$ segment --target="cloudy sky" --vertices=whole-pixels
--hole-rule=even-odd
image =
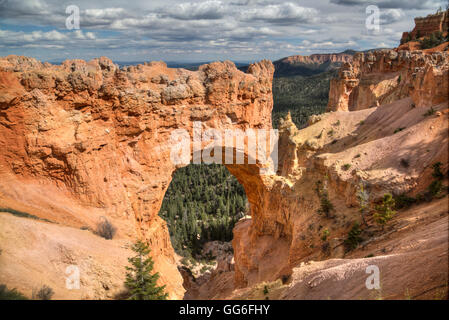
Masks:
[[[125,1],[109,0],[0,0],[0,56],[14,54],[31,56],[46,61],[60,61],[74,58],[89,59],[105,55],[116,61],[141,61],[158,60],[188,62],[230,59],[236,61],[252,61],[266,58],[274,60],[288,55],[336,52],[351,49],[359,50],[372,48],[397,46],[402,33],[413,28],[413,18],[435,12],[440,6],[444,8],[446,0],[291,0],[284,1],[272,0],[191,0],[185,1],[163,0],[129,0]],[[380,11],[380,31],[370,30],[366,27],[368,5],[377,5]],[[70,15],[65,10],[71,5],[79,7],[80,29],[67,30],[66,21]]]

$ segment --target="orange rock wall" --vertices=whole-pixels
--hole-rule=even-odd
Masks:
[[[415,26],[413,30],[409,32],[404,32],[401,39],[401,43],[405,42],[409,34],[412,40],[417,38],[430,36],[433,32],[448,32],[449,26],[449,11],[445,11],[443,12],[434,14],[423,17],[418,17],[414,19],[415,23]]]
[[[407,51],[381,50],[379,51],[356,54],[352,63],[347,63],[342,66],[337,77],[331,80],[328,107],[329,111],[341,110],[346,111],[360,110],[380,105],[411,96],[416,106],[427,107],[447,100],[448,84],[448,52],[435,52],[427,54],[421,51]]]
[[[271,128],[272,93],[271,88],[274,67],[268,60],[250,66],[247,74],[239,71],[232,62],[218,62],[201,66],[198,72],[167,68],[164,62],[154,62],[120,69],[107,58],[95,59],[91,61],[71,60],[57,66],[24,57],[10,56],[0,59],[0,170],[25,181],[52,185],[89,211],[99,210],[115,221],[123,221],[119,226],[119,233],[145,237],[150,243],[158,271],[172,298],[183,297],[182,278],[175,265],[174,254],[165,222],[157,215],[176,166],[170,161],[171,133],[176,129],[184,129],[191,133],[194,121],[201,121],[204,130],[208,128],[224,129]],[[236,166],[229,168],[243,184],[251,201],[255,201],[257,187],[252,184],[260,183],[258,168]],[[10,194],[20,202],[21,194]],[[52,195],[43,193],[50,203]],[[5,179],[1,186],[8,190]],[[60,222],[70,224],[70,218]],[[51,204],[46,207],[51,211]]]

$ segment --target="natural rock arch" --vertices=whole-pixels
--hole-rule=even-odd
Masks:
[[[195,72],[182,69],[170,69],[160,61],[120,69],[107,58],[100,58],[87,62],[80,60],[65,61],[59,66],[43,63],[31,58],[9,56],[0,60],[0,134],[2,174],[19,179],[55,186],[58,192],[75,200],[81,206],[98,209],[112,219],[120,222],[121,235],[131,235],[136,232],[150,241],[158,270],[172,297],[182,297],[182,280],[174,264],[173,251],[165,224],[158,214],[165,193],[177,166],[170,161],[170,135],[176,128],[192,132],[193,123],[198,120],[204,128],[227,129],[271,129],[272,92],[271,87],[274,68],[271,62],[265,60],[249,66],[247,73],[240,72],[231,61],[217,62],[202,66]],[[257,208],[264,177],[259,174],[259,164],[246,165],[229,164],[228,169],[244,187],[250,202]],[[54,220],[76,225],[76,212],[66,212],[64,218],[56,213]]]

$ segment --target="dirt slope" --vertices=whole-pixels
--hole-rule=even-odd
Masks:
[[[9,213],[0,212],[0,247],[1,251],[0,260],[0,283],[6,283],[10,289],[14,287],[31,299],[32,289],[38,289],[44,284],[50,286],[55,292],[53,299],[110,299],[122,290],[126,272],[125,267],[128,263],[127,258],[133,253],[126,247],[129,241],[125,240],[106,240],[88,231],[27,218],[16,217]],[[66,278],[72,272],[66,273],[66,268],[71,265],[77,265],[80,271],[80,290],[70,290],[66,288]]]
[[[249,299],[323,299],[448,299],[448,196],[441,199],[415,206],[407,210],[400,211],[393,220],[385,232],[377,232],[375,236],[361,244],[359,248],[345,255],[343,259],[334,259],[304,262],[294,268],[291,278],[284,285],[280,281],[266,282],[248,288],[236,290],[226,296],[216,296],[216,298]],[[380,289],[368,290],[365,285],[366,280],[370,274],[366,274],[366,268],[370,265],[377,265],[380,272]],[[264,294],[265,285],[269,293]]]

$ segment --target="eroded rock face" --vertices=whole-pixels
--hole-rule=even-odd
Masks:
[[[304,56],[298,55],[290,56],[280,61],[291,64],[301,63],[310,64],[314,63],[317,64],[321,64],[326,62],[330,62],[334,63],[339,62],[343,63],[352,61],[352,55],[344,53],[334,53],[330,54],[313,54],[309,56]]]
[[[312,117],[307,128],[298,130],[289,116],[280,124],[279,170],[277,175],[268,177],[265,188],[259,191],[260,199],[251,210],[252,218],[239,221],[234,230],[235,279],[237,287],[253,286],[262,281],[272,281],[289,277],[293,267],[302,262],[344,257],[344,241],[354,221],[361,223],[357,193],[362,183],[369,194],[371,206],[382,198],[385,193],[414,195],[425,190],[432,181],[432,164],[441,162],[445,173],[448,167],[447,148],[440,148],[448,144],[448,72],[449,56],[445,51],[427,55],[421,52],[412,52],[385,50],[377,52],[356,54],[352,64],[345,64],[331,84],[329,107],[332,112]],[[333,207],[328,214],[323,214],[318,190],[326,186],[329,200]],[[321,239],[325,229],[332,235],[327,242]],[[427,112],[432,106],[433,112]]]
[[[176,166],[170,159],[172,131],[185,128],[191,135],[194,121],[200,121],[203,129],[212,128],[223,129],[271,128],[272,93],[271,86],[274,67],[268,60],[250,66],[246,74],[238,70],[232,62],[218,62],[203,66],[196,72],[179,69],[169,69],[163,62],[153,62],[119,69],[110,59],[101,58],[90,61],[70,60],[59,66],[44,64],[32,58],[10,56],[0,59],[0,170],[26,183],[51,184],[67,198],[88,210],[99,209],[105,215],[119,223],[119,235],[132,237],[143,236],[149,240],[156,263],[155,267],[172,298],[183,297],[182,279],[175,265],[171,243],[165,222],[157,215]],[[250,199],[256,199],[254,183],[261,183],[257,166],[234,165],[230,169],[244,185]],[[67,207],[64,220],[57,214],[52,217],[55,221],[76,226],[85,223]],[[9,192],[8,181],[3,178],[2,189],[8,197],[23,201],[22,195]],[[53,194],[45,194],[49,201],[42,205],[51,211]]]
[[[407,51],[381,50],[373,52],[355,54],[353,62],[344,64],[340,70],[337,78],[331,80],[328,107],[328,111],[334,111],[338,110],[347,111],[359,110],[377,106],[411,96],[415,105],[419,107],[427,107],[447,100],[448,84],[449,52],[436,52],[428,54],[422,51]]]
[[[432,33],[439,32],[443,33],[448,31],[449,25],[449,11],[448,10],[442,12],[434,14],[429,15],[425,17],[418,17],[414,18],[415,26],[412,31],[408,32],[404,32],[401,39],[401,43],[405,42],[409,36],[413,39],[430,36]]]

